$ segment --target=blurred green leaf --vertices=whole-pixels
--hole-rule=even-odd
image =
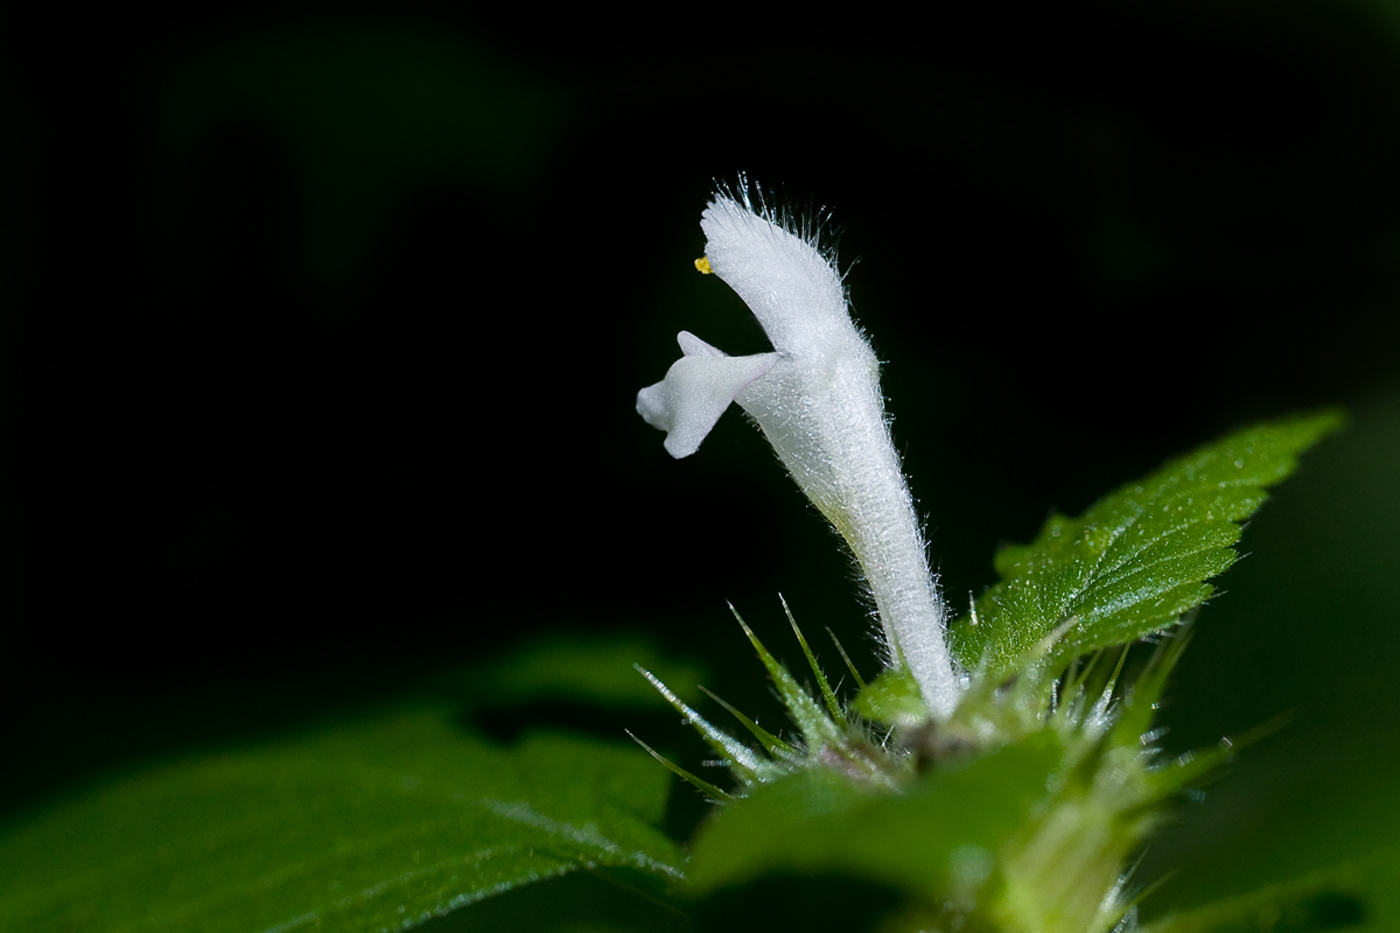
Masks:
[[[1400,459],[1400,396],[1356,407],[1343,434],[1308,456],[1305,471],[1249,526],[1250,557],[1230,572],[1230,597],[1213,604],[1172,684],[1166,717],[1174,751],[1202,745],[1284,713],[1288,724],[1241,755],[1228,777],[1180,812],[1144,855],[1138,877],[1167,879],[1143,902],[1144,918],[1218,906],[1246,892],[1267,890],[1288,878],[1329,878],[1348,865],[1374,929],[1400,929],[1400,808],[1394,803],[1400,780],[1400,699],[1390,685],[1400,644],[1400,578],[1393,570],[1400,548],[1400,489],[1395,480]]]
[[[512,747],[499,747],[454,728],[444,708],[416,708],[328,730],[301,740],[173,763],[132,775],[9,827],[0,839],[0,928],[30,931],[195,929],[247,933],[318,928],[350,931],[406,928],[516,887],[586,869],[618,869],[659,889],[680,875],[681,851],[658,830],[671,777],[632,746],[557,734],[531,734]]]
[[[1167,465],[1142,481],[1125,486],[1097,502],[1081,517],[1052,516],[1033,543],[1000,551],[994,565],[1003,578],[976,601],[975,612],[950,628],[953,651],[963,664],[997,679],[1011,676],[1039,655],[1050,653],[1063,660],[1135,639],[1173,624],[1184,612],[1202,603],[1214,590],[1206,581],[1229,567],[1237,557],[1232,547],[1242,532],[1237,523],[1252,514],[1268,498],[1263,490],[1287,477],[1296,465],[1296,456],[1341,425],[1341,415],[1331,412],[1260,425],[1237,433]]]
[[[1284,933],[1350,928],[1367,931],[1386,931],[1400,928],[1400,847],[1390,847],[1324,871],[1238,896],[1213,901],[1184,912],[1168,914],[1143,926],[1143,933],[1255,933],[1262,930]]]
[[[558,632],[531,639],[527,644],[474,668],[468,675],[469,698],[496,706],[518,706],[541,701],[566,700],[606,709],[657,708],[667,703],[646,678],[637,674],[636,665],[656,673],[676,694],[688,702],[696,702],[700,695],[701,668],[662,655],[655,642],[642,636],[617,633],[584,637],[568,632]],[[463,692],[444,682],[453,695]]]
[[[870,721],[882,723],[896,723],[902,720],[917,721],[927,717],[928,711],[913,675],[907,667],[885,669],[858,693],[853,704],[853,709]]]
[[[749,882],[769,872],[840,872],[896,886],[933,900],[970,896],[992,871],[995,858],[1014,834],[1023,829],[1035,803],[1044,798],[1049,778],[1061,764],[1063,751],[1052,734],[1042,733],[1029,740],[965,762],[950,762],[926,775],[906,793],[894,794],[855,784],[847,775],[823,768],[804,769],[783,780],[756,788],[748,797],[720,813],[697,837],[688,871],[690,887],[699,894]]]

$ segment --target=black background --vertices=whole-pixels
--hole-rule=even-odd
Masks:
[[[420,675],[475,661],[542,630],[643,629],[676,653],[705,657],[726,696],[763,695],[725,599],[777,642],[780,590],[809,630],[831,627],[867,660],[867,621],[847,560],[749,425],[731,412],[694,458],[674,463],[632,409],[637,388],[662,378],[683,327],[734,354],[764,349],[763,335],[728,289],[690,268],[704,245],[697,221],[714,183],[745,172],[797,212],[832,208],[854,307],[882,357],[896,436],[952,603],[990,584],[995,546],[1031,537],[1051,507],[1075,513],[1107,490],[1235,426],[1304,408],[1344,403],[1359,420],[1281,528],[1275,582],[1321,549],[1287,534],[1344,522],[1324,504],[1388,489],[1394,438],[1400,226],[1400,20],[1382,3],[950,4],[919,23],[698,21],[681,25],[506,15],[216,13],[61,23],[33,4],[10,12],[0,73],[3,345],[4,700],[13,765],[0,773],[0,811],[13,813],[111,769],[282,727],[393,692]],[[1238,628],[1182,678],[1237,705],[1182,704],[1185,745],[1269,718],[1306,679],[1268,647],[1320,622],[1289,606]],[[1363,628],[1323,683],[1389,676],[1352,670],[1388,636]],[[1383,580],[1375,603],[1337,606],[1340,617],[1390,633],[1395,611]],[[1391,546],[1393,531],[1379,523],[1345,539],[1363,556]]]

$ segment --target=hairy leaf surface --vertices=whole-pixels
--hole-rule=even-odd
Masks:
[[[432,708],[401,711],[282,744],[177,762],[138,773],[11,827],[0,838],[0,929],[133,931],[181,929],[220,933],[330,929],[353,931],[401,929],[524,884],[597,867],[613,867],[659,886],[680,875],[681,852],[657,829],[671,777],[629,744],[538,732],[504,748],[454,728],[449,712]]]
[[[1032,544],[1005,548],[994,561],[1002,580],[976,600],[975,611],[949,628],[954,654],[966,666],[994,677],[1009,677],[1045,655],[1061,661],[1162,630],[1208,598],[1214,589],[1207,581],[1233,564],[1242,522],[1266,500],[1265,489],[1287,477],[1296,466],[1296,456],[1340,425],[1340,415],[1326,413],[1258,425],[1231,435],[1101,499],[1079,518],[1053,515]]]
[[[722,812],[697,838],[689,871],[690,888],[701,893],[744,883],[771,872],[839,872],[899,886],[915,895],[934,899],[971,896],[992,868],[994,856],[1024,824],[1036,802],[1045,795],[1048,780],[1061,762],[1062,751],[1052,735],[1045,733],[981,758],[934,770],[906,793],[896,794],[857,785],[844,774],[818,767],[755,790],[741,802]]]

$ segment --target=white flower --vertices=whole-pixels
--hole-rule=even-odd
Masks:
[[[929,567],[917,517],[886,422],[876,355],[853,322],[833,255],[822,253],[815,236],[800,236],[784,219],[761,205],[756,212],[742,181],[738,200],[726,191],[718,193],[701,216],[707,254],[696,266],[726,281],[753,311],[775,351],[733,358],[684,330],[677,338],[684,355],[669,369],[664,380],[639,392],[636,408],[648,423],[667,432],[665,447],[676,459],[693,454],[733,400],[757,422],[793,478],[850,545],[874,595],[891,666],[908,664],[933,714],[946,718],[956,704],[960,685],[944,640],[948,612]]]

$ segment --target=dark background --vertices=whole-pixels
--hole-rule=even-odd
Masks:
[[[1250,557],[1224,580],[1230,594],[1206,608],[1167,715],[1178,751],[1291,711],[1295,719],[1157,850],[1166,865],[1210,834],[1207,857],[1175,883],[1185,899],[1213,884],[1210,864],[1269,849],[1290,872],[1336,851],[1393,843],[1400,817],[1386,790],[1400,774],[1395,691],[1400,440],[1400,6],[1374,2],[950,4],[917,25],[835,20],[824,26],[699,18],[677,25],[503,14],[229,14],[56,23],[33,4],[6,14],[0,74],[0,364],[3,368],[3,705],[10,765],[0,770],[0,819],[117,769],[303,723],[550,630],[644,630],[672,652],[706,660],[722,695],[767,701],[725,599],[775,644],[783,637],[779,590],[810,634],[830,625],[871,670],[867,622],[848,561],[750,426],[731,412],[694,458],[674,463],[633,411],[636,390],[664,375],[683,327],[734,354],[764,349],[763,335],[728,289],[691,268],[704,245],[697,221],[714,183],[744,171],[796,211],[832,208],[855,311],[882,356],[895,431],[953,605],[991,583],[995,546],[1032,537],[1050,507],[1076,513],[1105,491],[1227,430],[1294,410],[1341,403],[1354,413],[1350,431],[1317,453],[1245,534]]]

